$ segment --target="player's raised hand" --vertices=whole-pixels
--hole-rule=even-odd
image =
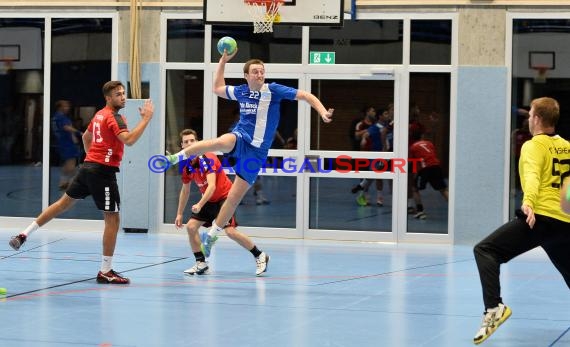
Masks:
[[[236,46],[236,48],[232,54],[228,54],[227,51],[227,49],[224,49],[224,52],[220,58],[220,63],[226,63],[230,61],[237,53],[239,49]]]
[[[146,99],[142,107],[139,107],[139,112],[142,118],[145,118],[149,120],[152,118],[154,111],[154,106],[151,99]]]

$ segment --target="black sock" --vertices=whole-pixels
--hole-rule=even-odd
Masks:
[[[423,204],[417,204],[416,210],[418,211],[416,212],[423,212],[424,208],[423,209]]]
[[[201,252],[203,251],[198,251],[200,252],[195,252],[194,255],[197,262],[199,262],[197,261],[205,262],[205,257],[203,253]]]
[[[255,258],[259,257],[262,252],[258,249],[256,245],[254,245],[254,246],[250,251],[253,255]]]

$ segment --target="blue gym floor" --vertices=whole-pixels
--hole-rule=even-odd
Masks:
[[[480,286],[471,248],[464,246],[423,245],[256,239],[257,245],[271,256],[268,271],[263,277],[256,278],[254,260],[250,254],[224,236],[214,248],[211,260],[212,274],[192,277],[182,273],[194,263],[185,234],[120,234],[114,262],[114,268],[132,279],[129,286],[101,285],[93,280],[100,266],[101,234],[84,232],[54,232],[41,230],[33,234],[19,252],[12,251],[6,242],[18,230],[0,229],[0,287],[8,288],[8,294],[0,303],[0,313],[3,323],[0,346],[355,346],[469,346],[480,323],[482,308]],[[570,346],[570,303],[567,286],[541,250],[535,250],[516,259],[502,268],[503,299],[513,309],[513,316],[483,345],[488,346]]]

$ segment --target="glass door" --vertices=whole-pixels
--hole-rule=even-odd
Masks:
[[[303,125],[298,130],[300,154],[300,159],[307,163],[301,184],[304,204],[303,227],[305,238],[354,240],[371,241],[397,241],[397,236],[395,232],[398,228],[397,209],[400,197],[405,196],[407,164],[403,158],[407,148],[401,148],[399,137],[406,121],[397,117],[399,105],[398,81],[393,70],[388,70],[367,75],[353,74],[313,74],[306,77],[306,88],[320,99],[326,107],[335,109],[332,123],[325,124],[314,110],[305,109],[311,113],[300,119]]]

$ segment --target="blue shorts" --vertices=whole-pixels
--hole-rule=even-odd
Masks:
[[[74,144],[70,146],[60,147],[59,150],[59,156],[61,161],[65,161],[69,159],[76,159],[78,158],[80,154],[79,152],[79,148]]]
[[[252,186],[255,182],[258,174],[267,159],[268,153],[268,149],[262,149],[254,147],[245,140],[243,138],[241,134],[237,132],[232,132],[236,137],[236,143],[232,151],[227,154],[236,160],[236,162],[233,168],[237,176],[238,176],[247,182]]]

